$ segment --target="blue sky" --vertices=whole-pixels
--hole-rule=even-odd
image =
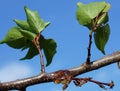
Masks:
[[[52,72],[57,70],[70,68],[81,65],[84,61],[86,58],[87,54],[88,38],[88,33],[89,35],[88,29],[78,24],[75,13],[77,9],[77,2],[87,3],[97,1],[104,1],[102,0],[50,0],[22,0],[24,1],[18,0],[11,0],[13,1],[5,0],[1,0],[0,7],[1,14],[0,17],[0,40],[2,40],[3,39],[10,28],[16,25],[13,21],[13,19],[17,19],[26,20],[25,12],[24,11],[24,7],[25,5],[31,9],[33,10],[37,10],[42,18],[46,21],[50,21],[51,22],[50,26],[46,28],[44,32],[42,34],[47,38],[54,38],[57,43],[57,52],[53,59],[53,61],[51,65],[45,68],[47,72]],[[9,81],[32,76],[39,74],[40,72],[39,56],[34,57],[32,60],[20,61],[18,60],[23,57],[24,57],[27,51],[23,52],[19,50],[13,49],[4,44],[0,46],[0,81]],[[105,0],[111,4],[111,8],[109,12],[110,19],[109,22],[111,31],[110,38],[105,48],[106,54],[109,54],[115,51],[119,50],[120,43],[118,41],[120,37],[119,24],[119,18],[120,14],[119,10],[120,8],[120,4],[119,6],[120,1],[109,0]],[[119,83],[120,81],[119,76],[120,78],[120,71],[117,67],[117,64],[112,64],[112,65],[102,68],[98,70],[81,75],[78,77],[93,77],[93,79],[99,80],[104,82],[108,82],[112,80],[115,82],[115,86],[112,91],[118,91],[118,89],[120,89]],[[27,88],[27,91],[62,91],[62,85],[58,85],[51,83],[44,83],[46,84],[42,84],[33,86]],[[72,82],[70,85],[65,91],[87,91],[91,90],[98,91],[104,91],[96,85],[92,83],[89,83],[80,87],[76,87]],[[100,58],[104,56],[96,47],[94,43],[92,45],[92,60],[95,60]]]

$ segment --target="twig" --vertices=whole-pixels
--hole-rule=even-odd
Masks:
[[[88,53],[86,61],[87,64],[90,64],[91,52],[92,39],[92,31],[90,31],[89,38],[89,44],[88,49]]]
[[[88,82],[92,82],[98,85],[102,88],[106,90],[107,88],[104,86],[109,86],[111,90],[114,86],[114,84],[112,80],[110,83],[106,83],[94,80],[91,80],[93,79],[89,77],[87,78],[74,78],[76,77],[72,78],[73,81],[74,79],[74,83],[76,86],[80,86],[80,87],[84,84]]]
[[[101,87],[101,88],[106,89],[104,85],[108,86],[112,89],[114,86],[114,82],[112,80],[110,83],[106,83],[97,81],[90,79],[89,82],[91,82],[95,83]]]
[[[94,31],[95,33],[97,26],[97,25],[94,20],[93,18],[91,21],[92,23],[91,30],[89,34],[89,40],[88,49],[88,53],[86,61],[86,64],[90,64],[91,60],[91,51],[92,39],[92,35]]]
[[[40,57],[41,70],[42,73],[45,73],[45,70],[43,57],[41,50],[39,41],[40,37],[40,33],[39,35],[38,33],[34,40],[34,44],[35,44],[38,50]]]

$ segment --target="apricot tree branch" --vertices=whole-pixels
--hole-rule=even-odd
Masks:
[[[86,73],[92,71],[92,70],[96,70],[103,67],[120,61],[120,50],[113,53],[104,57],[103,58],[96,60],[95,61],[91,62],[91,64],[90,65],[84,65],[83,63],[81,66],[78,67],[75,67],[75,68],[69,69],[69,71],[73,72],[74,76],[80,75],[80,74]],[[89,67],[88,67],[89,66]],[[89,68],[89,69],[88,68]],[[75,72],[75,73],[74,73]]]
[[[86,73],[90,71],[95,70],[102,67],[115,63],[120,61],[120,51],[116,51],[118,52],[115,52],[98,60],[93,61],[90,65],[82,65],[78,67],[73,68],[65,70],[62,70],[50,73],[43,73],[36,76],[31,77],[23,79],[13,81],[9,82],[1,82],[0,85],[0,91],[7,90],[19,90],[29,87],[27,86],[32,86],[32,85],[45,83],[49,82],[53,82],[56,77],[60,75],[58,74],[62,72],[63,74],[66,70],[67,74],[70,74],[74,77],[78,75],[80,75],[84,73]],[[88,66],[90,67],[87,67]]]

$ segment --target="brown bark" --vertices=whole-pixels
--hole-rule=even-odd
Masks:
[[[83,64],[78,67],[73,68],[65,70],[60,70],[55,72],[49,73],[43,73],[36,76],[31,77],[17,80],[9,82],[4,82],[2,83],[1,81],[0,86],[0,91],[9,90],[13,90],[17,89],[15,90],[25,91],[25,89],[29,86],[35,85],[36,84],[40,84],[49,82],[53,82],[58,76],[61,77],[63,77],[58,75],[60,74],[61,76],[64,72],[68,72],[63,75],[68,74],[69,74],[73,76],[74,77],[78,75],[80,75],[87,72],[95,70],[108,65],[115,63],[120,61],[120,51],[116,51],[118,52],[115,52],[98,60],[96,60],[92,62],[88,65],[87,64]],[[23,88],[24,90],[22,90]]]

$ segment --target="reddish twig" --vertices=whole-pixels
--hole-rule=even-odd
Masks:
[[[34,40],[34,44],[35,44],[38,50],[40,57],[41,70],[42,73],[45,73],[45,69],[43,57],[41,50],[39,41],[40,39],[40,34],[38,33]]]
[[[107,88],[104,86],[109,86],[111,90],[114,86],[114,82],[112,80],[110,83],[106,83],[94,80],[91,79],[93,78],[88,77],[90,78],[73,78],[72,81],[73,79],[76,86],[80,86],[80,87],[84,84],[88,82],[92,82],[98,85],[102,88],[106,90]]]
[[[106,83],[97,81],[90,79],[89,82],[91,82],[95,83],[101,87],[101,88],[106,89],[104,85],[108,86],[112,89],[114,86],[114,82],[112,80],[110,83]]]

